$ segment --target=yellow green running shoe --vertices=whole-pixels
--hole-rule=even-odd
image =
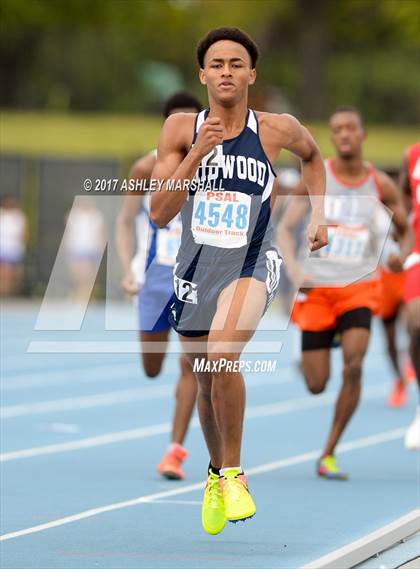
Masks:
[[[226,512],[226,518],[231,522],[244,521],[254,515],[256,511],[256,507],[248,489],[245,475],[236,469],[229,469],[224,472],[223,481],[223,494]]]
[[[348,475],[340,470],[337,464],[334,456],[330,455],[326,455],[319,460],[317,464],[317,472],[319,476],[327,479],[336,480],[348,480]]]
[[[226,520],[225,508],[221,483],[221,477],[210,469],[205,489],[202,507],[202,524],[205,531],[210,534],[214,535],[220,533],[225,526]]]

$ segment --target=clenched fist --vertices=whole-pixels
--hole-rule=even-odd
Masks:
[[[306,234],[308,244],[310,251],[315,251],[327,245],[328,243],[328,229],[324,219],[321,220],[317,218],[311,218],[310,222],[307,227]]]
[[[213,148],[223,142],[223,127],[220,118],[213,117],[211,118],[207,118],[199,129],[194,148],[199,154],[202,157],[206,156]]]
[[[133,296],[137,294],[139,292],[140,288],[133,273],[130,271],[126,274],[125,274],[121,282],[121,287],[123,288],[124,292],[128,294],[129,296]]]

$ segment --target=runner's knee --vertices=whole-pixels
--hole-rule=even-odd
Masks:
[[[182,358],[181,360],[181,375],[176,385],[175,396],[177,400],[181,397],[188,395],[186,394],[196,393],[197,387],[197,380],[190,366],[185,359],[185,365],[182,365]]]
[[[313,394],[318,394],[322,393],[325,389],[327,382],[329,378],[329,366],[326,367],[322,365],[315,365],[314,362],[305,362],[305,355],[302,362],[302,370],[305,378],[306,384],[309,390]]]
[[[344,367],[344,380],[349,382],[352,384],[357,385],[360,383],[362,372],[362,358],[358,355],[357,355],[350,358],[345,362]]]
[[[411,335],[415,338],[420,339],[420,309],[417,313],[413,313],[409,315],[408,320],[408,327],[410,335]]]
[[[312,394],[321,394],[325,389],[328,378],[328,375],[315,373],[310,375],[305,373],[305,378],[307,386],[309,390]]]
[[[216,345],[213,350],[208,352],[208,360],[210,361],[213,377],[224,377],[228,374],[237,373],[240,369],[239,358],[240,360],[240,354],[230,351],[222,351],[219,346]],[[226,350],[230,350],[229,349],[226,345]]]
[[[214,362],[234,362],[239,360],[241,355],[238,351],[236,345],[229,341],[219,340],[213,340],[208,343],[208,348],[207,357],[209,361]]]
[[[150,379],[156,378],[160,374],[162,367],[162,361],[159,359],[143,357],[142,364],[143,362],[143,367],[146,377]]]
[[[183,354],[180,358],[180,366],[182,377],[194,377],[193,370],[192,368],[193,362],[192,358],[188,358],[187,355]]]

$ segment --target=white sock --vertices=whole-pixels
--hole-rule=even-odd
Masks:
[[[220,476],[224,476],[225,471],[232,469],[238,470],[240,474],[241,473],[243,472],[241,466],[229,466],[220,469]]]

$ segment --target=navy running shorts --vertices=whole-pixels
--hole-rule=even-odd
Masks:
[[[239,278],[251,277],[266,283],[267,295],[264,313],[273,300],[279,284],[280,276],[280,267],[282,260],[277,250],[272,247],[260,252],[256,259],[246,260],[241,268],[228,263],[217,263],[211,264],[187,261],[179,258],[174,268],[174,292],[173,302],[170,307],[169,322],[175,331],[184,336],[193,337],[208,335],[217,307],[217,303],[220,293],[230,284]]]

